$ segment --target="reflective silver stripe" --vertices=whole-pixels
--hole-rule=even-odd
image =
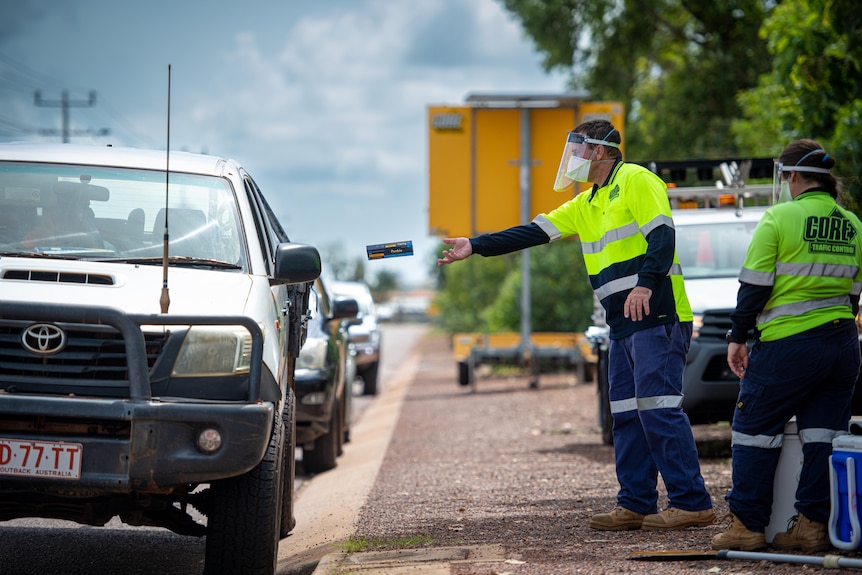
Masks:
[[[828,307],[839,306],[851,306],[849,295],[842,295],[822,299],[791,303],[774,307],[759,314],[756,319],[758,325],[764,324],[777,318],[789,316],[799,316],[811,311]]]
[[[641,398],[630,398],[622,400],[610,401],[610,409],[612,414],[616,414],[636,410],[641,411],[645,411],[657,409],[676,408],[681,407],[683,400],[682,395],[670,395],[668,396],[656,396]]]
[[[625,291],[636,287],[638,279],[636,274],[612,280],[595,289],[595,293],[600,301],[613,294]]]
[[[596,295],[600,301],[606,297],[636,287],[638,279],[638,275],[631,275],[616,279],[606,283],[594,290]],[[667,276],[676,275],[682,275],[682,267],[678,264],[672,264],[668,272]]]
[[[851,279],[855,278],[859,270],[858,266],[842,264],[813,263],[788,263],[776,262],[776,275],[782,275],[816,277],[844,278]]]
[[[760,272],[752,270],[743,267],[739,275],[739,281],[753,285],[764,286],[770,286],[774,285],[774,279],[775,275],[774,272]]]
[[[779,434],[774,436],[762,435],[758,435],[754,436],[735,431],[733,431],[731,443],[735,446],[742,446],[755,447],[767,449],[772,449],[781,448],[783,441],[783,434]]]
[[[630,398],[628,399],[612,401],[610,403],[610,410],[612,414],[625,413],[623,412],[633,411],[637,410],[637,402],[636,398]]]
[[[622,240],[640,233],[640,230],[636,222],[630,222],[629,224],[613,229],[607,231],[601,239],[591,242],[582,242],[582,250],[584,254],[592,254],[599,253],[611,242]]]
[[[799,429],[799,435],[800,441],[803,445],[810,443],[826,443],[831,444],[833,439],[838,436],[847,434],[847,432],[825,428],[810,428],[808,429]]]
[[[663,225],[674,229],[674,225],[672,217],[660,214],[653,219],[642,226],[640,230],[644,237],[645,237],[655,229]]]
[[[562,235],[555,225],[551,222],[543,215],[539,213],[533,220],[534,223],[547,234],[552,242],[561,239]]]
[[[850,295],[860,295],[861,292],[862,294],[862,282],[853,282],[852,287],[851,285]]]
[[[656,396],[640,398],[637,401],[639,411],[644,411],[656,409],[671,408],[676,408],[681,407],[684,398],[680,395],[668,395],[664,396]]]

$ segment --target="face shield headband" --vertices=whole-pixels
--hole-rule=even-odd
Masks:
[[[592,160],[581,157],[587,144],[592,144],[618,148],[620,144],[606,140],[617,129],[613,128],[603,139],[595,139],[576,132],[569,132],[567,137],[554,186],[555,191],[561,192],[573,185],[574,181],[589,182],[589,172]]]
[[[805,154],[794,166],[787,166],[778,161],[774,162],[773,191],[773,201],[775,204],[787,202],[792,200],[789,187],[789,181],[782,179],[782,174],[791,172],[830,173],[830,169],[811,166],[800,166],[801,162],[813,154],[820,153],[825,154],[820,161],[825,161],[830,155],[822,149],[818,149]]]

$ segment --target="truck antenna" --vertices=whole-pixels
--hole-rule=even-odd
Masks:
[[[170,299],[168,285],[168,263],[169,257],[168,250],[169,242],[168,219],[169,215],[168,206],[169,172],[170,136],[170,92],[171,66],[169,63],[168,68],[168,86],[167,109],[167,134],[166,157],[166,178],[165,201],[165,224],[163,238],[163,284],[160,297],[161,314],[167,314],[170,303]]]

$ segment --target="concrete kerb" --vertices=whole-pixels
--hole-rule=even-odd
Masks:
[[[421,353],[416,349],[407,359],[362,415],[351,430],[351,442],[346,445],[335,469],[314,477],[301,491],[295,506],[297,526],[288,538],[283,542],[276,572],[283,575],[317,573],[315,567],[327,554],[336,553],[340,544],[354,534],[360,513],[374,484],[399,416],[404,396],[418,369]]]
[[[422,549],[406,549],[352,553],[335,553],[325,556],[314,571],[314,575],[340,575],[344,574],[367,575],[377,574],[396,575],[449,575],[451,564],[462,563],[489,562],[505,562],[505,553],[502,545],[481,545],[479,546],[445,547]]]

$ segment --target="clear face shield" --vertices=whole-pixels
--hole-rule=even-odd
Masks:
[[[583,157],[588,148],[588,144],[597,144],[617,148],[620,144],[612,142],[590,138],[583,134],[569,131],[554,185],[554,190],[558,192],[564,191],[573,185],[575,181],[584,182],[590,182],[590,169],[592,162],[592,153],[588,159]],[[608,136],[616,130],[612,129]]]
[[[792,172],[830,173],[830,169],[811,166],[800,166],[799,164],[812,154],[825,151],[821,149],[810,152],[804,156],[793,166],[787,166],[778,161],[774,162],[773,185],[773,203],[777,204],[792,201],[792,197],[789,179]]]
[[[774,165],[772,193],[773,204],[777,204],[787,202],[792,200],[789,188],[789,181],[784,176],[789,177],[790,170],[785,168],[782,162],[775,162]]]

